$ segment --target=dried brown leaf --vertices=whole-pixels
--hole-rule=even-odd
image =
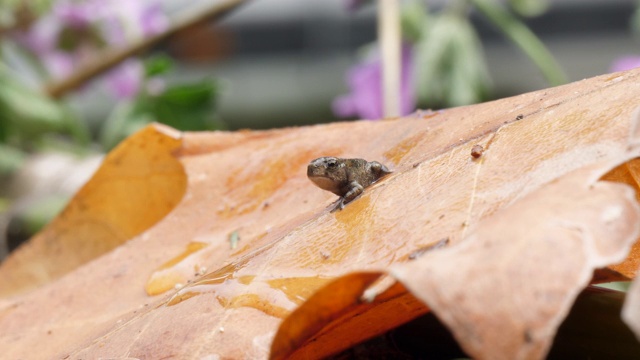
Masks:
[[[183,196],[187,185],[187,178],[182,166],[173,154],[182,144],[179,132],[164,126],[147,128],[117,147],[104,159],[103,164],[90,181],[74,197],[59,216],[45,229],[16,251],[0,265],[0,297],[32,289],[53,280],[110,251],[152,226],[173,209]]]
[[[176,357],[267,358],[279,324],[317,291],[335,279],[351,272],[382,272],[392,264],[405,261],[424,248],[448,237],[451,249],[437,250],[417,256],[416,263],[474,241],[462,240],[479,231],[493,214],[534,192],[542,190],[565,175],[594,164],[622,162],[629,157],[628,135],[633,129],[631,115],[640,90],[639,69],[489,103],[437,112],[423,112],[393,121],[343,123],[258,132],[182,134],[175,153],[188,181],[183,198],[166,217],[139,235],[48,284],[0,302],[0,347],[8,358]],[[348,297],[321,322],[305,316],[307,324],[319,330],[322,348],[300,345],[298,353],[309,357],[336,352],[354,342],[396,325],[406,314],[402,304],[415,304],[415,315],[427,310],[400,294],[361,313]],[[364,195],[336,213],[328,212],[336,196],[318,189],[305,176],[305,166],[312,158],[332,155],[382,161],[395,172],[366,190]],[[81,202],[94,196],[108,203],[110,192],[98,192],[94,177],[74,201]],[[121,180],[143,163],[125,162],[129,165],[113,169],[111,180]],[[307,344],[307,331],[300,328],[278,344]],[[584,281],[586,270],[578,258],[569,257],[562,269],[580,268],[576,282]],[[114,202],[126,208],[147,209],[150,205],[139,198],[134,205],[127,201]],[[596,193],[611,191],[614,198],[622,187],[595,185]],[[382,308],[385,319],[367,328],[358,319],[372,321]],[[92,232],[82,233],[77,250],[93,240]],[[475,144],[484,147],[482,156],[474,160],[470,150]],[[234,249],[228,241],[234,232],[240,240]],[[345,335],[340,341],[329,339],[333,331]],[[330,332],[323,332],[326,321],[337,326]],[[160,166],[148,175],[161,174],[166,168]],[[537,278],[522,269],[521,278]],[[122,144],[138,141],[140,133]],[[58,235],[47,245],[57,246]],[[163,199],[167,191],[159,191],[158,199]],[[152,125],[146,132],[160,131]],[[449,277],[459,276],[455,268]]]
[[[275,359],[299,359],[322,358],[335,353],[337,349],[345,349],[362,341],[408,321],[428,311],[424,305],[398,283],[385,291],[370,302],[363,300],[364,291],[380,277],[381,273],[351,273],[340,278],[323,287],[284,320],[271,346],[270,358]]]
[[[596,181],[610,166],[600,166],[581,169],[565,176],[532,193],[480,223],[475,232],[456,246],[426,255],[414,262],[392,266],[391,271],[409,290],[426,303],[449,328],[466,352],[475,359],[520,359],[543,358],[551,345],[558,326],[565,317],[579,292],[588,284],[594,269],[621,261],[625,258],[630,247],[640,234],[640,208],[631,189],[623,185]]]
[[[633,246],[632,250],[623,262],[609,266],[610,272],[600,271],[599,275],[598,282],[615,281],[628,280],[636,277],[637,272],[640,267],[640,242],[636,242]],[[615,168],[602,177],[603,180],[619,182],[627,184],[635,190],[636,201],[640,202],[640,159],[636,158],[626,162]]]

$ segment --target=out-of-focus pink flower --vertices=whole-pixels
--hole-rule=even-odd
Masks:
[[[106,46],[120,46],[135,39],[156,34],[166,29],[170,23],[164,13],[159,0],[59,0],[54,3],[51,13],[39,18],[26,33],[15,33],[15,39],[41,59],[44,67],[52,78],[61,78],[67,76],[81,63],[93,60],[100,48]],[[134,97],[140,89],[144,73],[142,66],[138,61],[130,60],[104,76],[108,86],[119,99]],[[60,48],[61,36],[73,36],[78,33],[77,38],[65,43],[73,45]],[[72,28],[73,32],[64,31]],[[82,36],[90,33],[93,36]]]
[[[162,8],[160,3],[152,3],[143,9],[141,16],[141,24],[144,36],[148,36],[157,34],[167,29],[169,25],[168,19]]]
[[[633,69],[633,68],[640,67],[640,56],[624,56],[617,59],[611,64],[610,68],[610,72],[615,72]]]
[[[93,0],[89,0],[82,2],[76,2],[60,0],[54,2],[53,9],[54,16],[58,18],[63,23],[69,27],[74,28],[85,28],[98,19],[103,13],[101,7],[101,2]]]
[[[17,32],[13,34],[16,40],[40,59],[43,66],[50,76],[54,78],[60,78],[66,76],[72,72],[74,60],[72,55],[61,50],[57,49],[58,40],[58,36],[62,28],[62,24],[51,17],[45,17],[33,25],[29,32]]]
[[[135,97],[138,93],[141,87],[144,70],[143,66],[139,60],[133,59],[128,59],[117,67],[109,72],[105,78],[108,85],[115,97],[122,100]]]
[[[37,55],[41,55],[54,49],[57,45],[59,33],[62,27],[62,23],[51,17],[44,17],[32,25],[28,32],[16,32],[13,34],[16,40],[29,50]]]
[[[339,117],[352,117],[354,116],[367,119],[379,119],[383,117],[383,105],[381,63],[379,56],[376,57],[356,66],[352,67],[347,74],[347,82],[351,92],[335,99],[332,105],[333,113]],[[404,45],[402,49],[402,60],[400,106],[401,115],[405,115],[410,113],[415,109],[416,103],[412,80],[412,48],[408,45]]]
[[[74,68],[74,60],[72,55],[68,53],[60,51],[54,50],[53,51],[46,53],[42,55],[43,64],[50,75],[54,78],[61,78],[65,77],[69,75],[73,72]]]
[[[109,44],[122,44],[127,42],[136,37],[145,37],[156,34],[165,30],[169,24],[168,18],[164,12],[159,2],[152,0],[146,1],[135,1],[111,2],[115,4],[109,8],[110,16],[104,18],[102,24],[102,31]]]

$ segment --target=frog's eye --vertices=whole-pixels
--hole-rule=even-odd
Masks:
[[[337,161],[335,159],[331,159],[327,161],[327,166],[331,168],[337,166]]]

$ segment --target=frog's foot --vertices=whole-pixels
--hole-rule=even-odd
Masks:
[[[344,197],[341,197],[335,202],[330,206],[334,206],[330,213],[332,213],[343,209],[345,205]],[[334,205],[335,203],[335,207]]]
[[[344,197],[342,197],[335,202],[335,207],[330,211],[331,213],[335,212],[339,210],[343,210],[346,205],[351,202],[359,198],[362,194],[362,192],[360,192],[360,193],[350,198]]]

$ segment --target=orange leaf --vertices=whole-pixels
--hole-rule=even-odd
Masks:
[[[392,266],[391,272],[415,295],[426,303],[450,329],[460,344],[472,358],[521,359],[543,358],[552,344],[557,327],[565,317],[579,292],[588,284],[594,269],[623,260],[632,244],[640,234],[640,208],[631,189],[620,184],[595,182],[611,165],[606,163],[585,168],[566,175],[532,193],[480,223],[476,231],[457,246],[428,254],[414,262]]]
[[[187,178],[182,166],[172,154],[181,145],[180,134],[174,130],[164,126],[147,127],[113,150],[104,160],[103,164],[93,177],[75,196],[60,215],[45,229],[16,251],[0,265],[0,296],[13,294],[34,288],[57,278],[85,263],[108,252],[149,228],[173,209],[185,192]]]
[[[629,194],[621,185],[594,184],[594,192],[584,188],[611,167],[637,155],[637,148],[629,149],[629,134],[635,131],[631,115],[640,91],[639,69],[488,103],[435,112],[420,112],[403,119],[374,122],[364,121],[266,131],[226,133],[189,133],[170,137],[174,151],[157,149],[150,152],[168,161],[143,172],[147,164],[132,150],[154,145],[144,134],[167,132],[155,124],[126,140],[71,203],[94,203],[97,208],[113,203],[119,206],[92,219],[100,222],[115,216],[125,224],[110,221],[113,236],[82,230],[82,221],[61,228],[67,211],[43,232],[49,241],[36,237],[27,247],[59,247],[71,250],[61,265],[44,267],[42,278],[56,279],[26,293],[23,279],[2,286],[2,294],[19,294],[0,302],[0,347],[7,358],[88,358],[111,357],[242,358],[267,358],[279,324],[322,288],[348,273],[383,273],[391,267],[401,276],[398,264],[419,257],[406,268],[422,266],[424,260],[458,252],[465,259],[490,231],[485,222],[499,226],[498,216],[528,226],[528,222],[505,208],[517,209],[551,188],[584,206],[622,206],[621,218],[633,215],[617,201]],[[359,275],[352,277],[359,284],[321,319],[303,316],[304,323],[278,344],[294,344],[274,355],[292,353],[311,357],[330,354],[427,310],[408,294],[399,292],[386,303],[373,303],[369,309],[354,305],[353,295],[365,285]],[[381,161],[394,171],[340,211],[329,213],[335,195],[316,188],[306,177],[305,167],[312,158],[331,155]],[[611,245],[598,242],[597,253],[586,258],[584,250],[597,248],[574,232],[560,228],[554,236],[571,239],[568,244],[591,244],[584,248],[563,248],[561,268],[568,273],[557,282],[570,282],[574,292],[588,280],[589,269],[623,257],[625,241],[613,236]],[[574,208],[553,202],[553,206],[540,207],[528,218],[537,228],[557,210],[575,222]],[[536,279],[547,263],[559,263],[552,253],[534,268],[526,260],[510,285]],[[438,286],[424,279],[434,289],[445,288],[454,276],[467,274],[471,264],[459,262],[460,268],[442,264],[439,274],[449,269],[448,278],[440,277]],[[541,328],[551,331],[572,298],[562,293],[563,304],[554,308],[556,315],[540,314]],[[506,276],[498,266],[476,273],[475,281],[488,282]],[[138,219],[142,212],[165,213],[176,206],[156,224]],[[168,175],[160,189],[145,181],[123,185],[144,175],[151,179]],[[521,251],[514,254],[547,254],[548,241],[531,244],[531,252]],[[112,251],[83,256],[81,251],[95,242]],[[422,254],[422,249],[448,237],[448,248]],[[593,222],[594,239],[602,239],[593,208],[584,212]],[[28,259],[39,261],[40,257],[15,254],[6,264],[20,261],[26,269]],[[63,231],[78,229],[73,246],[65,246]],[[2,264],[0,279],[13,275],[14,267]],[[530,297],[526,287],[516,287],[510,295]],[[309,339],[316,334],[323,347],[314,349]],[[381,322],[361,327],[360,318],[372,321],[378,316]],[[539,332],[530,333],[540,355]],[[504,257],[507,246],[497,246],[495,255]],[[186,189],[178,203],[166,200],[179,198],[186,174]],[[618,224],[618,212],[610,211],[611,224]],[[436,303],[438,316],[451,316]],[[516,238],[512,245],[528,249]],[[621,235],[624,229],[614,227],[609,230]],[[334,331],[345,339],[330,339]],[[412,304],[408,315],[403,304]],[[340,289],[348,285],[338,280]]]
[[[632,250],[624,261],[618,264],[615,264],[609,267],[612,272],[601,271],[597,282],[625,280],[631,278],[635,278],[640,266],[640,242],[636,242],[633,246]],[[640,187],[639,183],[640,175],[640,159],[635,158],[613,169],[602,178],[603,180],[621,182],[629,185],[635,189],[635,196],[637,201],[640,202]],[[615,276],[617,274],[623,275],[625,277]]]
[[[384,294],[377,297],[371,302],[363,302],[361,297],[363,293],[374,281],[380,277],[380,273],[353,273],[338,279],[323,287],[306,302],[284,320],[272,344],[271,359],[295,359],[322,358],[332,354],[338,349],[344,349],[370,337],[381,333],[392,327],[402,324],[428,311],[426,307],[417,300],[400,285],[387,290]],[[396,308],[402,308],[403,312],[398,312]]]

